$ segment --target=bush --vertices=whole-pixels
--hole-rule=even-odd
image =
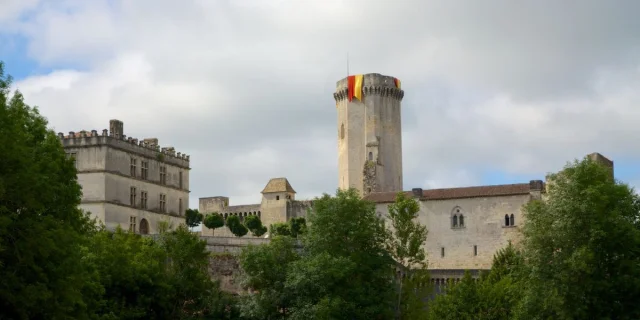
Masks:
[[[248,228],[241,223],[239,217],[237,216],[229,216],[226,221],[227,226],[229,229],[235,236],[240,237],[245,236],[248,232]]]

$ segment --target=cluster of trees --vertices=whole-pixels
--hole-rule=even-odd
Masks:
[[[5,75],[0,62],[0,319],[234,319],[238,311],[233,297],[222,292],[208,274],[209,254],[206,250],[206,244],[182,225],[169,232],[167,225],[156,240],[120,230],[108,231],[99,226],[78,208],[81,198],[81,191],[72,160],[67,158],[56,134],[47,128],[47,122],[36,109],[26,105],[20,92],[10,93],[11,78]]]
[[[241,218],[233,215],[229,216],[225,219],[221,214],[215,212],[208,214],[202,214],[196,209],[187,209],[185,215],[186,225],[192,228],[202,224],[213,231],[215,234],[215,229],[225,226],[227,226],[232,233],[233,234],[238,237],[245,236],[249,231],[254,236],[260,237],[267,232],[267,228],[262,223],[258,216],[248,216],[241,220]]]
[[[240,254],[240,262],[243,272],[240,278],[242,285],[250,292],[239,301],[238,307],[244,319],[391,319],[395,317],[402,319],[414,319],[425,311],[426,299],[430,292],[427,288],[426,256],[423,247],[427,232],[426,228],[415,221],[420,207],[415,200],[400,193],[395,203],[391,205],[390,224],[376,214],[375,204],[363,200],[354,189],[344,191],[338,190],[335,196],[325,195],[314,201],[313,209],[308,212],[308,225],[302,220],[293,220],[288,223],[272,227],[272,240],[268,245],[250,246]]]

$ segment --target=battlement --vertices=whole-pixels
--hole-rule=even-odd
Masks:
[[[58,136],[65,148],[70,147],[84,147],[106,145],[130,152],[137,153],[169,163],[184,167],[189,167],[190,156],[184,153],[176,152],[174,147],[161,147],[158,143],[158,139],[154,138],[140,139],[129,137],[123,134],[123,123],[118,120],[111,120],[110,125],[111,131],[105,129],[99,134],[97,130],[88,131],[84,130],[77,132],[70,131],[68,135],[63,135],[65,134],[59,131]]]
[[[394,98],[400,101],[404,98],[404,92],[400,86],[400,81],[396,78],[375,73],[373,73],[355,76],[350,76],[340,80],[337,82],[336,91],[334,94],[334,99],[338,102],[349,98],[349,78],[362,76],[362,83],[356,83],[352,90],[361,90],[364,97],[365,96],[371,96],[375,95]]]

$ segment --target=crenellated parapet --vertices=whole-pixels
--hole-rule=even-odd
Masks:
[[[334,94],[334,99],[338,102],[355,99],[361,100],[366,98],[366,96],[378,96],[390,98],[400,101],[404,98],[404,92],[400,86],[400,81],[396,78],[375,73],[369,74],[350,76],[337,82],[336,92]]]
[[[71,131],[66,135],[59,131],[58,136],[65,148],[72,147],[86,147],[99,146],[103,145],[142,155],[151,158],[179,166],[189,168],[190,156],[184,153],[178,152],[172,147],[161,147],[158,143],[158,138],[139,139],[123,135],[123,126],[121,121],[115,120],[111,120],[111,131],[105,129],[99,134],[97,130],[75,132]]]

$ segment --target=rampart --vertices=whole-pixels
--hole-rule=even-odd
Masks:
[[[105,128],[100,135],[97,130],[87,131],[83,130],[77,133],[72,131],[66,136],[61,132],[57,134],[64,148],[84,148],[100,146],[104,146],[139,155],[144,157],[151,158],[182,168],[189,169],[190,156],[180,152],[176,152],[173,147],[167,147],[161,148],[156,138],[139,140],[122,134],[118,134],[113,131],[110,132]]]

